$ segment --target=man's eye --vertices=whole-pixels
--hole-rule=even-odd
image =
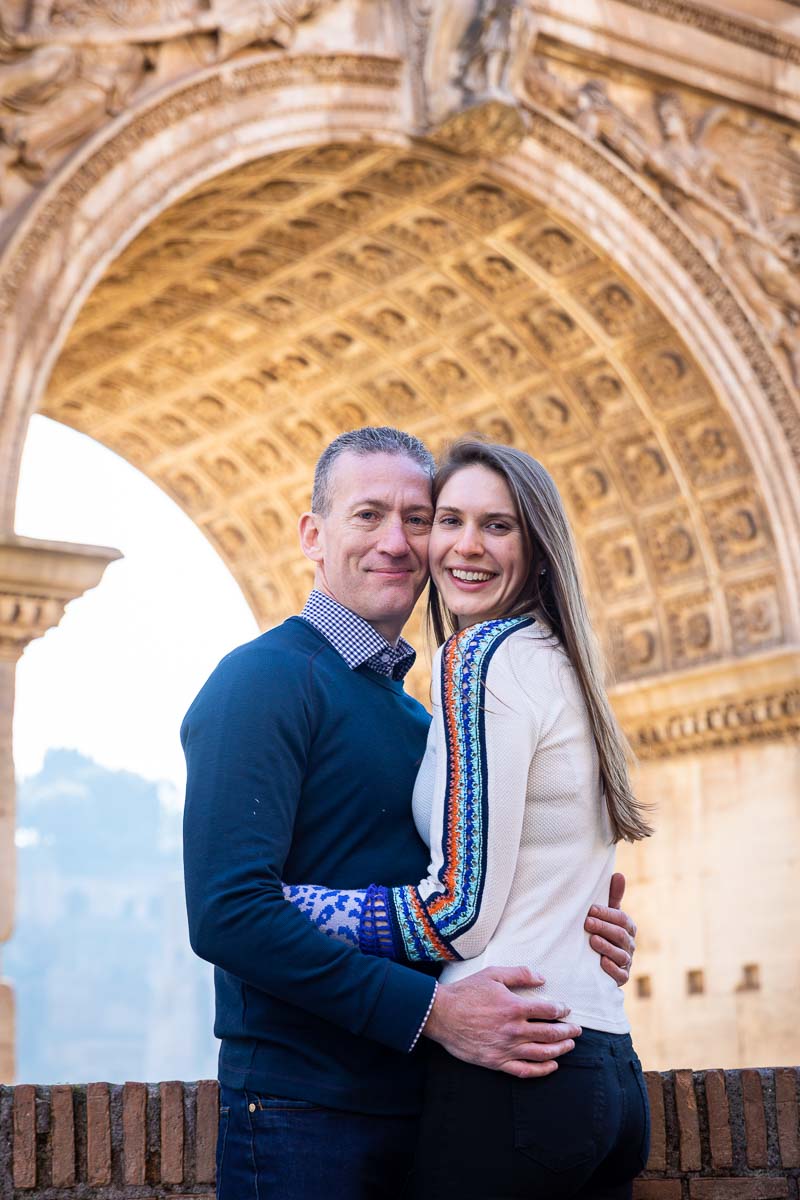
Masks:
[[[428,528],[431,524],[431,520],[429,517],[420,515],[409,517],[409,522],[414,525],[421,528]]]
[[[376,517],[378,515],[372,510],[364,510],[356,514],[359,519],[370,520]]]

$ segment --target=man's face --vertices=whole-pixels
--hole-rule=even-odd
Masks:
[[[366,620],[389,641],[395,643],[427,580],[428,542],[432,518],[431,480],[422,467],[405,454],[374,453],[362,455],[347,451],[338,456],[331,469],[329,511],[324,515],[305,513],[300,522],[301,543],[305,554],[317,564],[315,586]]]

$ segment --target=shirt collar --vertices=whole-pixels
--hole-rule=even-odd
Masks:
[[[300,615],[328,640],[353,671],[364,664],[393,680],[402,680],[411,668],[416,658],[416,652],[402,636],[394,647],[364,619],[318,589],[313,589]]]

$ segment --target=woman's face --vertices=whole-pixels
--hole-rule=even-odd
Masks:
[[[509,488],[501,475],[477,463],[460,469],[448,480],[438,497],[429,547],[431,573],[444,604],[457,618],[459,628],[501,616],[510,610],[528,574],[528,556],[524,546],[522,531]]]

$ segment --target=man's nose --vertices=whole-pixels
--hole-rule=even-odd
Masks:
[[[409,545],[405,525],[400,517],[393,519],[388,519],[382,527],[378,545],[379,550],[397,557],[407,554],[409,550]]]

